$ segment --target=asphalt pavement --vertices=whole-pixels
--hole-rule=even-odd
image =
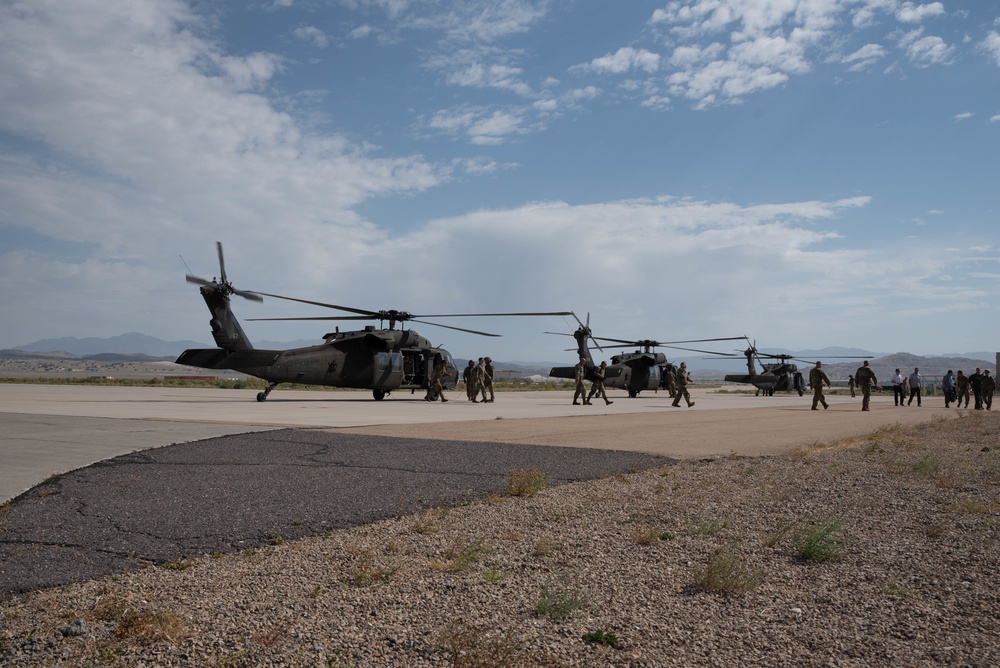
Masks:
[[[859,412],[858,399],[830,397],[831,411],[810,412],[807,398],[696,393],[697,407],[674,409],[665,394],[644,394],[635,399],[616,397],[613,405],[572,406],[569,392],[499,393],[495,404],[472,404],[456,393],[448,404],[430,404],[410,394],[378,401],[363,393],[275,391],[265,403],[257,403],[249,391],[61,386],[0,385],[0,494],[9,501],[0,507],[0,601],[16,594],[204,554],[239,551],[441,506],[454,505],[505,492],[509,470],[538,468],[550,486],[664,465],[679,457],[774,454],[819,441],[868,432],[884,424],[921,422],[949,414],[941,408],[896,408],[878,396],[871,412]]]

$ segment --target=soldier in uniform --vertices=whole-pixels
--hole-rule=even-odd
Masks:
[[[675,394],[673,403],[671,405],[674,407],[680,407],[680,399],[684,398],[688,407],[693,407],[696,403],[691,401],[687,386],[691,379],[687,371],[686,362],[681,362],[676,373],[675,384]]]
[[[858,368],[854,377],[862,393],[863,398],[862,407],[862,411],[869,411],[870,397],[872,386],[877,385],[878,382],[872,369],[870,368],[868,360],[864,360],[862,367]]]
[[[855,390],[856,384],[854,375],[849,375],[849,386],[850,394],[852,398],[856,397],[856,392]],[[859,377],[858,381],[860,384],[861,380]],[[866,408],[862,410],[868,410]]]
[[[485,378],[485,366],[484,357],[478,358],[478,363],[474,368],[473,373],[475,388],[473,397],[475,402],[479,402],[478,397],[479,393],[481,392],[483,396],[482,403],[486,403]]]
[[[969,383],[972,390],[974,401],[974,410],[982,410],[982,380],[983,376],[980,368],[977,367],[975,373],[969,376]]]
[[[494,398],[493,382],[495,370],[494,369],[491,358],[487,356],[484,359],[484,377],[483,400],[485,402],[493,402],[495,397]],[[487,389],[489,392],[489,399],[486,399]]]
[[[809,384],[813,390],[813,395],[812,410],[818,410],[817,405],[822,403],[824,410],[829,408],[823,393],[823,384],[825,383],[828,387],[832,387],[830,380],[822,368],[822,362],[817,361],[816,366],[810,370],[809,379]]]
[[[467,398],[470,401],[475,401],[473,379],[473,375],[475,366],[475,362],[469,359],[467,367],[463,371],[463,380],[466,386]]]
[[[982,399],[986,410],[991,410],[993,396],[996,386],[995,380],[988,369],[983,372],[982,382]]]
[[[962,408],[962,400],[964,396],[964,407],[968,408],[970,397],[970,386],[969,377],[964,375],[962,371],[958,370],[956,378],[957,397],[956,402],[956,408]]]
[[[586,393],[586,388],[584,383],[586,376],[586,358],[580,357],[579,363],[575,367],[575,390],[573,400],[573,405],[579,405],[578,399],[583,399],[583,405],[591,405]]]
[[[604,385],[604,381],[606,373],[607,361],[602,361],[600,365],[594,372],[594,380],[589,394],[587,398],[588,403],[596,395],[604,399],[607,406],[614,402],[608,399]]]
[[[665,385],[670,398],[675,398],[676,392],[676,375],[673,366],[666,366],[665,379]]]
[[[426,401],[435,401],[436,397],[440,397],[442,402],[447,402],[448,400],[444,395],[444,390],[442,384],[442,379],[446,372],[446,364],[443,358],[435,362],[431,378],[431,385],[425,398]]]

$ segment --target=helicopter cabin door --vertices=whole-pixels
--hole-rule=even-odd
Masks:
[[[403,358],[401,353],[397,351],[379,352],[375,354],[375,364],[373,384],[373,389],[386,389],[391,390],[400,387],[403,383]]]

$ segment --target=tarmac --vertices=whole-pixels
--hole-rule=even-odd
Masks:
[[[778,395],[771,397],[695,390],[695,408],[673,408],[666,393],[644,393],[634,399],[612,392],[613,404],[571,405],[571,392],[502,392],[491,404],[473,404],[457,391],[448,403],[425,403],[420,394],[393,394],[378,402],[368,392],[276,391],[260,404],[250,390],[0,384],[0,504],[0,564],[0,600],[20,593],[199,555],[243,550],[439,506],[453,505],[504,492],[510,470],[539,468],[550,486],[669,464],[679,459],[783,454],[805,446],[868,433],[886,424],[911,424],[956,414],[929,397],[922,407],[893,407],[891,396],[874,396],[870,413],[860,411],[860,398],[828,395],[830,410],[810,411],[810,396]]]

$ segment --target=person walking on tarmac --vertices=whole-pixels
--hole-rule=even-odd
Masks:
[[[871,388],[878,384],[874,371],[870,368],[868,360],[865,360],[862,367],[858,368],[855,374],[856,382],[862,393],[863,400],[862,403],[862,411],[869,411]]]
[[[608,399],[604,385],[604,381],[606,374],[607,361],[602,361],[600,365],[594,372],[594,378],[590,392],[587,398],[588,403],[595,395],[604,399],[607,406],[614,402]]]
[[[442,380],[447,370],[446,363],[442,357],[435,362],[431,378],[431,384],[425,397],[425,401],[435,401],[438,397],[443,402],[449,401],[444,395],[444,390],[442,384]]]
[[[476,392],[473,380],[473,378],[475,367],[475,362],[469,359],[467,367],[463,371],[463,380],[465,383],[467,395],[467,399],[470,401],[476,401],[475,396]]]
[[[494,402],[494,395],[493,382],[495,371],[491,358],[487,356],[484,359],[484,374],[483,381],[484,385],[483,390],[483,403],[489,402],[490,403]],[[489,399],[486,398],[487,389],[489,392]]]
[[[815,367],[810,370],[809,379],[809,384],[813,390],[813,395],[812,410],[818,410],[817,405],[822,403],[824,410],[829,408],[823,393],[823,384],[825,383],[828,387],[832,387],[831,383],[827,375],[823,370],[821,361],[817,361]]]
[[[692,407],[696,404],[691,399],[687,387],[688,384],[691,380],[685,362],[681,362],[678,368],[675,379],[675,389],[674,400],[671,405],[674,407],[680,407],[680,403],[681,398],[685,399],[688,407]]]
[[[587,395],[587,391],[584,383],[586,376],[586,358],[580,356],[579,362],[575,367],[575,390],[573,400],[573,405],[580,405],[578,399],[582,399],[584,405],[591,405]]]

